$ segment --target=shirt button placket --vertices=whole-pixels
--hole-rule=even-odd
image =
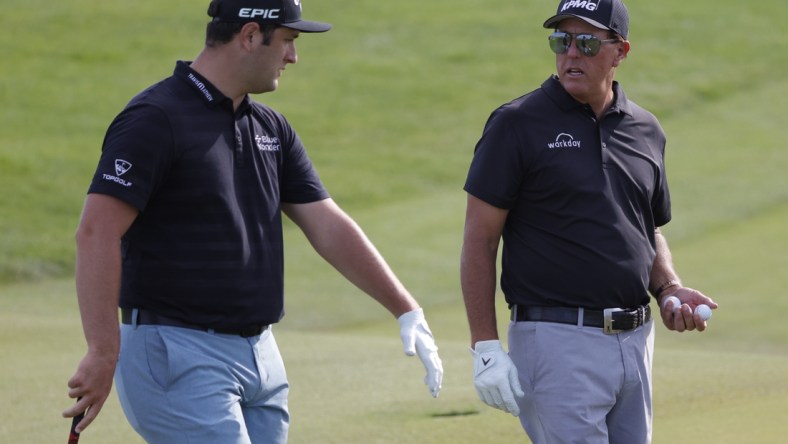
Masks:
[[[244,165],[243,152],[243,139],[241,130],[238,125],[237,120],[235,126],[235,152],[236,166],[241,167]]]

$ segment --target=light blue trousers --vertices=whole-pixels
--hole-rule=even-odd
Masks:
[[[613,335],[603,334],[603,329],[545,322],[512,322],[509,326],[509,354],[518,370],[525,397],[518,400],[521,411],[520,420],[533,444],[582,443],[587,444],[645,444],[651,442],[652,418],[652,364],[654,341],[654,322],[650,321],[637,329]]]
[[[258,336],[247,338],[168,326],[132,325],[121,325],[121,352],[115,375],[116,390],[122,407],[130,424],[148,443],[169,444],[217,444],[286,443],[289,424],[287,401],[289,387],[282,359],[270,328]]]

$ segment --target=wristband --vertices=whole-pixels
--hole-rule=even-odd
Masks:
[[[659,286],[652,294],[655,298],[657,298],[661,295],[663,291],[672,286],[677,285],[681,285],[679,280],[675,279],[671,279]]]

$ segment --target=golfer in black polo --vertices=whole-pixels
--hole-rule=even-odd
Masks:
[[[101,158],[87,197],[77,235],[77,291],[88,350],[69,383],[71,398],[81,398],[63,414],[69,418],[88,410],[76,430],[82,431],[95,419],[110,392],[114,374],[120,402],[132,427],[150,443],[286,443],[289,420],[287,375],[270,327],[283,317],[283,256],[282,211],[301,228],[320,255],[398,318],[406,355],[418,354],[427,370],[425,381],[433,396],[438,397],[443,372],[436,346],[421,309],[354,221],[333,202],[317,175],[299,137],[282,114],[250,99],[249,94],[273,91],[286,66],[297,61],[295,42],[300,32],[325,32],[331,25],[301,20],[300,0],[215,0],[210,4],[206,46],[193,62],[177,62],[173,75],[138,94],[114,120],[106,133]],[[118,305],[122,309],[120,334],[118,326]]]
[[[627,98],[621,86],[612,78],[629,51],[627,10],[620,0],[579,1],[564,0],[543,27],[555,29],[547,41],[556,56],[557,72],[535,90],[494,110],[476,147],[465,186],[468,195],[466,221],[461,262],[461,280],[473,344],[475,386],[483,402],[519,417],[533,443],[648,443],[651,438],[651,380],[653,332],[648,290],[659,300],[674,293],[684,305],[674,314],[670,304],[661,311],[662,320],[670,330],[704,330],[707,324],[692,312],[698,304],[717,305],[700,292],[682,286],[671,264],[669,248],[658,228],[671,220],[670,201],[664,161],[665,136],[656,118]],[[499,342],[494,306],[497,249],[503,239],[501,287],[511,311],[508,356]]]

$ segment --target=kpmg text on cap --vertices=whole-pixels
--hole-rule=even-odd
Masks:
[[[598,9],[598,1],[594,2],[586,0],[572,0],[565,3],[560,11],[562,12],[570,8],[583,8],[589,11],[594,11]]]

